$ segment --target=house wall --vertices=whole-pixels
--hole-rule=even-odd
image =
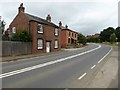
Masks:
[[[78,33],[75,32],[68,29],[64,29],[62,30],[61,39],[62,44],[61,47],[63,48],[65,48],[69,45],[73,45],[72,44],[71,38],[75,38],[76,39],[76,43],[75,41],[74,45],[77,44],[78,37]],[[68,38],[70,38],[70,43],[68,43]],[[70,31],[70,35],[69,37],[69,33]],[[73,37],[72,35],[73,32]],[[76,33],[76,38],[75,36]]]
[[[65,48],[67,45],[68,40],[67,39],[68,35],[66,34],[69,33],[65,30],[61,30],[61,48]]]
[[[51,51],[56,51],[61,49],[61,31],[59,28],[59,35],[57,36],[54,35],[54,30],[55,28],[51,26],[45,25],[43,25],[43,34],[38,33],[37,29],[38,31],[38,23],[33,21],[31,21],[30,24],[30,32],[32,36],[33,41],[32,44],[33,49],[32,47],[32,53],[39,53],[46,52],[46,41],[50,41],[51,43]],[[37,40],[40,39],[38,38],[43,39],[43,49],[39,50],[37,48]],[[57,40],[58,40],[59,46],[59,48],[57,49],[54,48],[54,41]]]
[[[17,15],[9,26],[9,30],[12,31],[12,28],[15,27],[16,27],[16,29],[17,31],[22,30],[27,30],[29,33],[29,20],[28,19],[23,12],[18,13]]]

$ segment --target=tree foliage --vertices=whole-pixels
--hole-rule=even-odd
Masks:
[[[100,34],[100,40],[103,42],[108,41],[106,42],[110,42],[110,38],[111,34],[113,34],[115,31],[116,30],[112,27],[108,27],[108,28],[103,30]]]
[[[80,43],[84,45],[86,45],[87,39],[86,41],[86,37],[82,34],[80,34],[82,33],[78,34],[78,43]]]
[[[12,38],[12,41],[18,41],[27,42],[31,42],[32,40],[32,39],[31,35],[28,34],[26,30],[21,30],[23,31],[20,30],[14,34]]]
[[[112,35],[111,33],[110,40],[111,44],[112,43],[116,42],[116,38],[117,38],[114,32]]]
[[[120,27],[117,27],[115,31],[116,37],[117,37],[117,41],[120,42]]]

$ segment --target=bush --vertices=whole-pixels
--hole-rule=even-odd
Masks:
[[[21,30],[17,32],[13,35],[13,36],[11,40],[14,41],[18,41],[27,42],[31,42],[32,40],[32,39],[31,35],[28,34],[26,30],[21,31]]]

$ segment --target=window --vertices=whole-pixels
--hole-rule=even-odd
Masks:
[[[70,30],[68,33],[70,37]]]
[[[68,38],[68,43],[70,43],[70,38]]]
[[[72,32],[72,36],[73,38],[73,34]]]
[[[56,39],[54,43],[55,44],[54,48],[58,48],[58,41]]]
[[[12,29],[12,33],[16,33],[16,27],[13,27]]]
[[[55,28],[55,35],[58,36],[58,28]]]
[[[40,24],[38,24],[38,33],[43,33],[43,26]]]
[[[75,37],[76,39],[76,35],[75,33]]]
[[[43,40],[42,39],[38,39],[38,47],[36,48],[40,49],[43,49]]]

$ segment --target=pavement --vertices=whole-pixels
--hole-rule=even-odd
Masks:
[[[118,47],[114,46],[112,52],[106,60],[106,62],[102,65],[102,69],[101,67],[100,69],[96,74],[92,80],[88,85],[87,87],[90,88],[118,88]]]
[[[100,45],[102,46],[98,48],[98,45],[91,45],[82,49],[76,50],[65,51],[61,51],[57,53],[49,54],[50,55],[37,56],[30,58],[22,59],[24,60],[18,59],[17,61],[11,62],[6,62],[2,64],[3,68],[2,69],[3,73],[6,74],[2,79],[3,84],[3,88],[25,88],[27,87],[32,88],[104,88],[112,86],[112,87],[116,87],[118,86],[116,80],[118,79],[116,78],[117,72],[117,49],[113,49],[112,53],[106,57],[104,61],[103,59],[99,64],[98,62],[110,51],[111,47],[107,45]],[[94,64],[97,67],[92,68]],[[116,84],[114,83],[115,81],[116,83]],[[97,48],[96,50],[94,49]],[[29,71],[24,71],[27,70]],[[6,76],[9,75],[11,76]],[[113,66],[114,64],[114,68]],[[29,66],[29,70],[28,68]]]

